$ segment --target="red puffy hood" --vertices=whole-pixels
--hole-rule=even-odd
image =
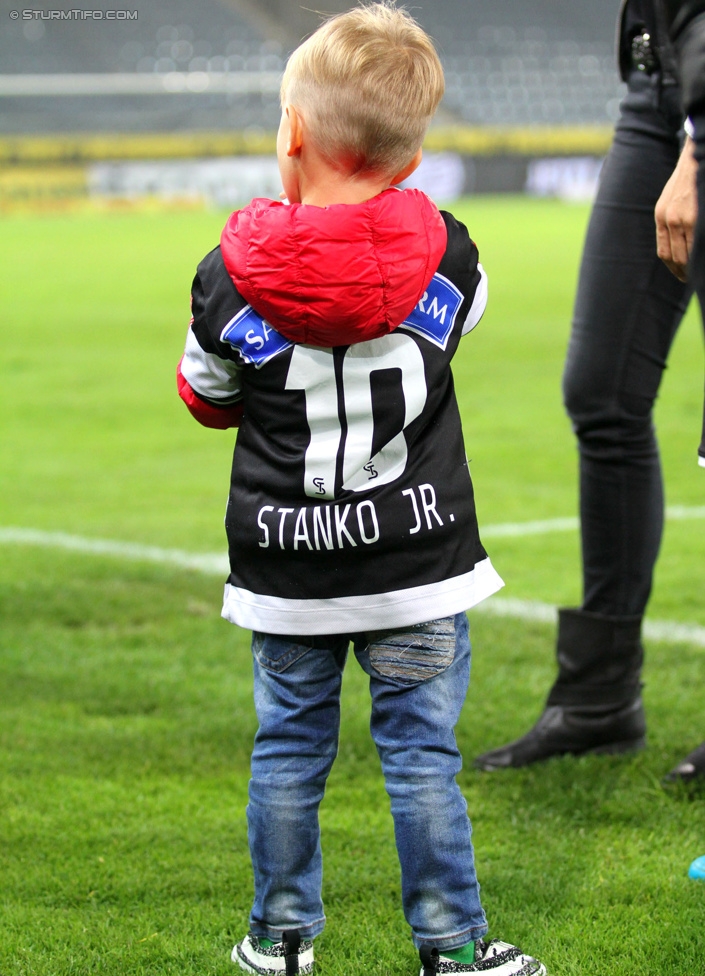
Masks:
[[[338,204],[325,207],[297,204],[289,205],[261,198],[231,215],[221,235],[221,251],[227,271],[242,297],[267,321],[291,341],[325,347],[350,344],[387,334],[401,324],[420,300],[446,249],[447,235],[444,221],[435,205],[421,191],[388,189],[362,204]]]

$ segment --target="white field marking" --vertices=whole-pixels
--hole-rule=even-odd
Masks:
[[[557,532],[577,531],[579,527],[579,519],[575,517],[564,517],[551,519],[481,526],[481,538],[520,537],[534,535],[540,535]],[[675,521],[697,519],[705,519],[705,506],[668,506],[665,511],[666,519]]]
[[[0,528],[0,543],[60,548],[77,552],[113,556],[119,558],[159,563],[222,577],[228,574],[228,559],[225,553],[194,554],[184,551],[110,540],[94,539],[57,532],[8,527]],[[557,624],[557,607],[546,603],[494,596],[475,607],[472,612],[503,617]],[[644,638],[665,643],[688,643],[705,648],[705,626],[667,621],[645,620],[643,630]],[[483,531],[483,536],[519,536],[566,530],[577,527],[577,519],[566,518],[531,522],[488,526]],[[667,519],[705,518],[705,507],[691,507],[677,506],[666,510]]]
[[[481,538],[500,537],[519,537],[533,535],[539,535],[556,532],[575,531],[579,526],[579,521],[577,517],[566,517],[553,519],[530,521],[518,523],[507,523],[483,526],[481,530]]]
[[[494,616],[515,618],[530,621],[534,621],[553,624],[557,624],[557,606],[536,601],[530,601],[512,598],[494,596],[487,599],[473,608],[470,612],[477,612]]]
[[[29,529],[6,527],[0,528],[0,543],[5,543],[57,548],[86,553],[113,556],[120,558],[159,563],[189,569],[208,574],[227,576],[228,570],[227,553],[218,553],[196,554],[176,549],[169,549],[124,542],[82,537],[59,532],[51,532]]]
[[[665,512],[666,518],[672,520],[679,520],[698,519],[705,518],[705,506],[697,506],[693,507],[687,506],[667,506]]]
[[[540,602],[493,596],[473,608],[470,612],[553,624],[557,624],[557,606]],[[695,624],[653,620],[646,619],[643,625],[643,636],[648,640],[664,643],[686,643],[705,648],[705,627]]]

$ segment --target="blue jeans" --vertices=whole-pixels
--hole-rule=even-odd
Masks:
[[[333,635],[326,637],[285,637],[253,633],[255,703],[259,724],[254,746],[248,808],[248,834],[255,881],[255,898],[250,919],[251,933],[279,941],[283,930],[297,928],[304,938],[314,938],[324,929],[325,919],[321,897],[322,867],[318,810],[338,746],[341,682],[350,640],[359,663],[369,676],[372,702],[371,731],[380,757],[391,808],[401,869],[403,909],[417,947],[424,943],[450,951],[484,935],[488,929],[480,901],[466,802],[454,778],[463,765],[453,731],[467,692],[470,667],[468,624],[465,613],[386,634]]]

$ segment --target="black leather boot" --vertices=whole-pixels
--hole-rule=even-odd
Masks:
[[[643,653],[640,637],[641,617],[615,617],[592,613],[577,609],[560,609],[557,648],[559,674],[549,694],[544,711],[532,729],[518,740],[480,755],[475,761],[475,767],[485,771],[524,766],[563,754],[616,753],[638,750],[645,745],[645,724],[640,681]]]
[[[686,784],[696,783],[700,786],[705,785],[705,741],[697,747],[676,766],[664,777],[664,782],[669,783],[674,783],[678,782]]]

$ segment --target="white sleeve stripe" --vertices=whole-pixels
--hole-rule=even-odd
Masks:
[[[213,400],[228,401],[235,401],[242,395],[239,382],[240,367],[234,362],[204,351],[198,342],[193,330],[189,327],[184,355],[181,365],[182,374],[196,394]]]
[[[487,276],[481,264],[477,264],[481,277],[476,290],[472,305],[469,312],[462,329],[461,335],[465,335],[471,331],[478,323],[482,317],[486,308],[488,297],[488,291]]]

